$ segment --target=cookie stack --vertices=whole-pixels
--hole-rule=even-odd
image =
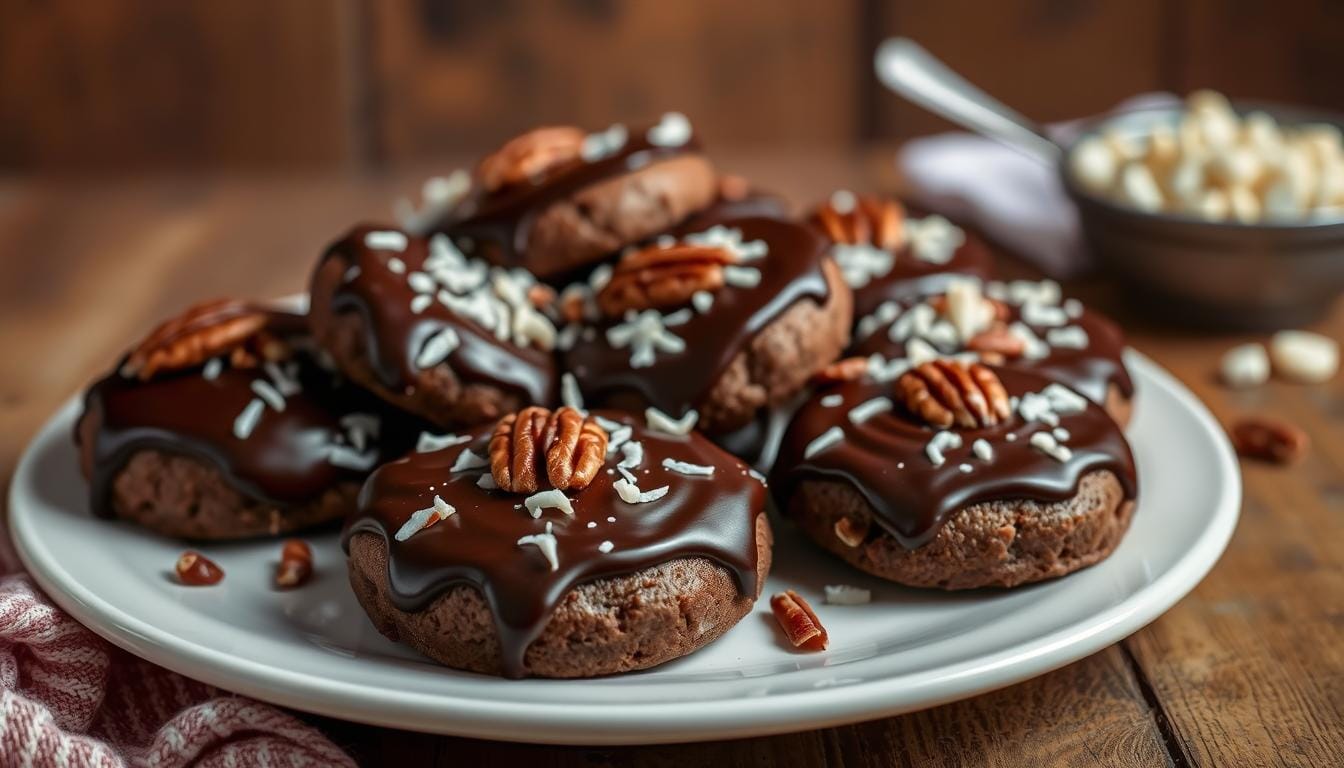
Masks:
[[[587,133],[572,127],[544,127],[515,138],[481,160],[467,185],[414,229],[358,225],[324,250],[313,272],[306,317],[231,300],[199,305],[155,330],[89,390],[77,437],[95,511],[185,539],[224,539],[274,535],[342,518],[352,590],[379,630],[452,667],[507,676],[587,677],[646,668],[694,651],[722,635],[753,608],[772,562],[767,496],[808,536],[861,570],[907,585],[948,588],[1010,586],[1070,572],[1109,555],[1127,527],[1136,492],[1134,464],[1121,430],[1133,396],[1117,327],[1046,283],[994,282],[986,245],[940,216],[911,217],[898,202],[837,192],[805,217],[794,218],[783,201],[717,171],[685,117],[670,113],[653,125]]]

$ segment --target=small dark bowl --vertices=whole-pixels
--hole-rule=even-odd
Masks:
[[[1067,156],[1059,165],[1063,184],[1079,210],[1084,236],[1108,271],[1131,287],[1136,301],[1172,319],[1210,328],[1260,330],[1300,325],[1323,315],[1344,290],[1344,217],[1299,222],[1247,224],[1207,220],[1180,214],[1143,212],[1093,195],[1074,183]],[[1157,123],[1177,124],[1180,108],[1136,111],[1108,118],[1090,125],[1071,145],[1109,128],[1141,136]],[[1281,106],[1238,104],[1239,113],[1261,108],[1285,126],[1304,123],[1328,123],[1344,127],[1344,119],[1337,115]]]

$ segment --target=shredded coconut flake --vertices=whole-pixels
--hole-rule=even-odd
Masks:
[[[830,408],[837,407],[845,402],[843,396],[838,394],[831,394],[822,397],[820,400],[820,404],[824,407]]]
[[[392,272],[398,274],[404,274],[407,268],[404,262],[400,258],[394,257],[390,257],[387,261],[387,268]]]
[[[233,433],[239,440],[245,440],[250,436],[259,421],[265,406],[262,400],[253,398],[235,420],[233,427]]]
[[[669,458],[664,458],[662,465],[665,469],[685,475],[698,476],[712,476],[715,470],[715,466],[705,465],[698,465]]]
[[[409,243],[407,236],[401,232],[389,230],[378,230],[368,232],[365,237],[365,246],[371,249],[401,252],[405,251]]]
[[[649,143],[659,147],[679,147],[685,145],[690,139],[692,135],[692,125],[686,116],[678,112],[664,113],[659,123],[648,130],[646,137]]]
[[[648,503],[660,499],[669,492],[669,486],[664,486],[645,492],[641,491],[634,482],[624,478],[615,482],[613,486],[620,498],[626,503],[633,504]]]
[[[418,369],[428,369],[441,363],[460,345],[460,338],[453,328],[445,327],[431,337],[425,342],[416,358],[415,363]]]
[[[405,541],[418,532],[448,518],[456,512],[455,507],[446,503],[440,496],[435,495],[431,506],[414,512],[411,516],[396,533],[393,537],[398,541]]]
[[[217,357],[207,361],[202,370],[202,376],[207,380],[215,380],[222,371],[223,364],[221,359]]]
[[[552,523],[547,521],[544,533],[534,534],[521,537],[516,544],[521,547],[529,545],[537,547],[548,562],[551,571],[557,571],[559,566],[558,559],[557,540],[553,533]]]
[[[524,504],[533,518],[539,518],[544,509],[558,509],[566,515],[572,517],[575,513],[570,501],[560,490],[553,489],[533,494],[524,500]]]
[[[632,440],[624,443],[621,447],[622,458],[618,464],[618,468],[623,469],[638,467],[642,463],[644,456],[644,451],[641,442]]]
[[[707,313],[712,307],[714,302],[714,298],[713,294],[707,291],[702,290],[694,293],[691,298],[691,302],[694,309],[701,314]]]
[[[1052,434],[1043,431],[1034,433],[1029,438],[1030,445],[1060,462],[1066,462],[1070,459],[1072,454],[1070,449],[1059,444]]]
[[[976,457],[984,461],[992,461],[994,456],[994,452],[992,447],[985,439],[981,438],[974,441],[972,445],[972,451]]]
[[[941,467],[945,462],[945,451],[962,447],[963,442],[961,436],[949,431],[939,431],[933,435],[926,446],[926,455],[935,467]]]
[[[832,426],[815,438],[805,447],[804,454],[804,459],[809,459],[843,440],[844,436],[843,430],[837,426]]]
[[[871,594],[870,590],[848,585],[824,585],[825,603],[832,605],[839,605],[846,606],[867,604],[871,602]]]
[[[848,413],[848,418],[852,424],[859,425],[877,415],[891,410],[894,406],[892,401],[885,397],[879,397],[867,401],[851,409]]]
[[[485,472],[479,476],[476,485],[480,488],[486,490],[497,490],[498,486],[490,472]]]
[[[584,413],[584,404],[582,395],[577,380],[573,374],[569,372],[565,372],[561,377],[561,398],[564,405]]]
[[[610,540],[605,540],[599,544],[598,548],[599,552],[604,554],[609,553],[614,549],[614,545]]]
[[[421,453],[435,451],[465,443],[470,440],[470,436],[451,434],[435,435],[428,432],[420,432],[415,451]]]
[[[337,444],[328,446],[327,453],[327,461],[334,466],[361,472],[366,472],[372,469],[377,461],[377,454],[373,451],[365,451],[360,448]]]
[[[668,325],[675,325],[676,313],[665,318],[657,310],[649,309],[642,312],[628,312],[623,323],[610,327],[606,332],[607,341],[614,349],[629,348],[631,352],[630,364],[632,368],[650,367],[655,361],[657,352],[677,354],[686,350],[685,340],[666,329]]]
[[[732,265],[725,265],[723,269],[724,282],[729,286],[743,288],[754,288],[760,284],[762,277],[760,270],[754,267],[748,267]]]
[[[689,434],[698,421],[698,412],[693,409],[689,410],[678,419],[674,419],[662,411],[654,407],[647,407],[645,413],[647,427],[652,431],[673,435],[682,436]]]
[[[450,469],[450,472],[457,472],[488,467],[488,462],[484,458],[476,454],[468,448],[464,448],[458,455]]]
[[[285,402],[284,398],[277,389],[268,382],[258,379],[251,381],[250,388],[256,395],[275,411],[282,412],[285,410]]]
[[[1069,349],[1086,349],[1090,343],[1089,336],[1081,326],[1069,326],[1062,328],[1050,329],[1046,335],[1046,342],[1054,347]]]

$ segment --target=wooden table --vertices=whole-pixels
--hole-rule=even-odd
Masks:
[[[1240,413],[1269,413],[1295,421],[1310,433],[1314,447],[1304,462],[1289,468],[1244,464],[1245,502],[1239,528],[1220,564],[1192,594],[1149,628],[1082,661],[1018,686],[928,711],[845,727],[751,740],[648,748],[551,748],[428,736],[317,719],[331,736],[367,764],[524,765],[1048,765],[1148,766],[1340,765],[1344,734],[1344,376],[1320,387],[1276,383],[1245,393],[1222,389],[1213,377],[1221,351],[1244,337],[1217,337],[1131,325],[1131,342],[1174,372],[1226,422]],[[21,448],[58,404],[111,364],[121,349],[160,318],[198,299],[219,295],[274,295],[300,290],[321,246],[359,218],[387,219],[388,200],[418,186],[411,174],[386,178],[341,177],[117,180],[84,183],[19,179],[0,180],[0,474],[6,487]],[[805,202],[836,186],[868,188],[893,184],[886,163],[859,156],[727,153],[727,165]],[[1344,339],[1344,301],[1318,329]],[[1102,288],[1082,287],[1105,307],[1125,313]]]

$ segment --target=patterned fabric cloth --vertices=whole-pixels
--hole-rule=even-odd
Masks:
[[[0,768],[62,768],[70,766],[175,768],[179,766],[354,766],[354,762],[313,727],[274,707],[205,685],[151,664],[112,646],[60,610],[23,573],[0,576]],[[17,569],[0,527],[0,574]]]

